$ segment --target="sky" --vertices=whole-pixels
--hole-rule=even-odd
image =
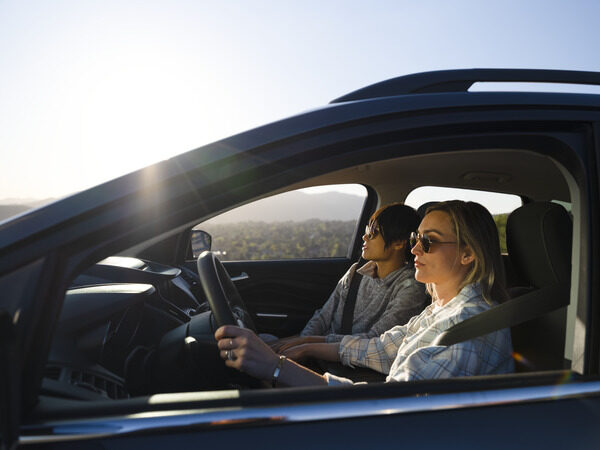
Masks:
[[[405,74],[433,70],[479,67],[541,68],[600,71],[600,1],[540,1],[364,1],[184,1],[0,0],[0,154],[1,160],[0,199],[39,199],[64,196],[239,132],[323,105],[339,96],[369,84]]]

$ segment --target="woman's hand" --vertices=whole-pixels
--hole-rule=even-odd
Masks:
[[[295,361],[300,361],[311,357],[328,361],[339,362],[339,350],[340,342],[332,343],[316,342],[318,343],[308,343],[289,348],[282,353],[285,356]]]
[[[216,330],[215,335],[221,358],[225,359],[225,365],[236,369],[263,380],[270,380],[279,361],[278,355],[251,330],[241,328],[231,325],[225,325]]]
[[[310,356],[310,352],[311,344],[301,344],[293,347],[289,347],[285,350],[281,352],[281,354],[297,362],[301,362],[305,360]]]
[[[300,346],[304,344],[313,343],[318,343],[325,342],[325,336],[305,336],[303,337],[286,338],[284,343],[283,340],[278,341],[279,345],[275,347],[272,344],[271,348],[276,352],[281,354],[285,354],[286,350],[293,347]]]
[[[268,342],[268,344],[271,348],[271,349],[277,353],[280,353],[281,348],[291,342],[293,342],[300,338],[298,335],[294,335],[296,336],[292,336],[280,339],[277,340],[272,342]]]

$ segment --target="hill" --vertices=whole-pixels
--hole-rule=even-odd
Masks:
[[[53,198],[39,199],[23,198],[4,198],[0,200],[0,221],[7,219],[30,209],[45,205],[57,199]]]
[[[356,220],[363,206],[364,198],[360,196],[336,192],[331,192],[316,194],[307,194],[303,192],[293,191],[257,201],[249,205],[243,206],[230,211],[208,221],[209,224],[218,224],[248,222],[283,222],[288,221],[297,222],[311,219],[330,220]]]
[[[0,205],[0,221],[4,220],[11,217],[19,214],[32,208],[28,205],[16,204],[9,204],[7,205]]]

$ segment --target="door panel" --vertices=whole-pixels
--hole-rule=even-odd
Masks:
[[[324,258],[322,259],[301,259],[266,261],[224,261],[223,264],[234,281],[260,333],[271,333],[279,337],[288,336],[300,332],[315,310],[321,307],[334,289],[338,281],[352,264],[348,258]],[[185,264],[196,264],[189,262]]]

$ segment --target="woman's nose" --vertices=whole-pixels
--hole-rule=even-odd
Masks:
[[[415,244],[411,249],[411,253],[414,255],[422,254],[422,249],[421,244],[419,240],[417,240]]]
[[[362,236],[362,239],[365,243],[368,239],[367,232],[366,234],[365,232]]]

